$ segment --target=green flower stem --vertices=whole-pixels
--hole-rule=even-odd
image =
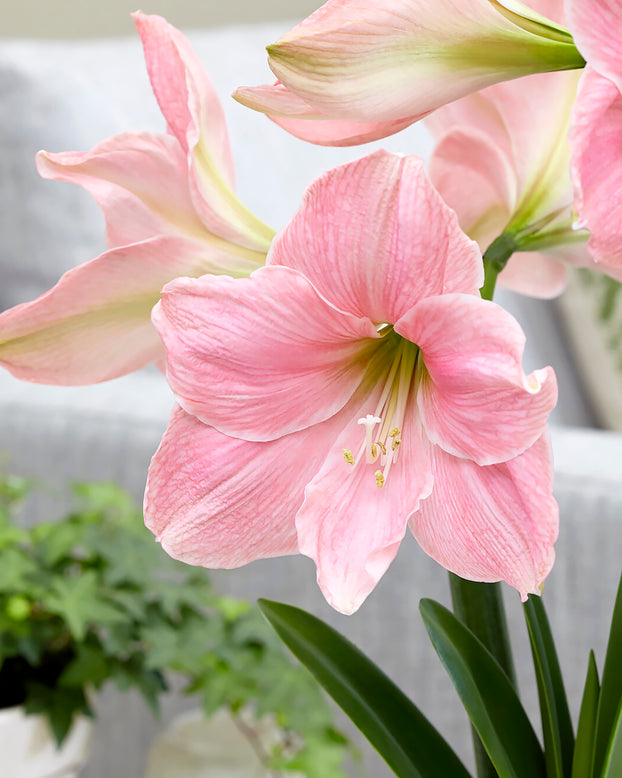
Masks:
[[[448,573],[454,613],[482,642],[494,656],[506,673],[513,686],[516,687],[515,673],[507,627],[507,623],[500,584],[490,584],[467,581],[452,573]],[[498,276],[517,247],[516,239],[512,234],[502,233],[488,248],[483,255],[485,274],[485,280],[480,292],[483,299],[492,300]],[[481,778],[497,778],[497,773],[488,756],[476,731],[472,729],[477,775]]]
[[[488,300],[492,300],[494,294],[497,278],[499,274],[503,269],[512,255],[518,248],[518,244],[515,235],[508,233],[502,233],[499,237],[494,240],[483,254],[485,276],[484,283],[480,290],[481,298]]]
[[[516,680],[508,632],[501,587],[499,583],[491,584],[469,581],[449,572],[450,588],[454,613],[480,640],[499,662],[514,687],[516,687]]]
[[[513,686],[516,687],[516,681],[501,587],[498,583],[491,584],[468,581],[450,572],[449,578],[453,609],[457,618],[473,632],[495,657],[508,676]],[[472,727],[472,735],[476,767],[477,778],[498,778],[498,774],[488,756],[477,732]]]

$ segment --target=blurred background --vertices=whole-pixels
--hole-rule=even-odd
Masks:
[[[134,28],[129,15],[132,11],[141,10],[147,13],[161,14],[177,27],[190,28],[201,28],[217,25],[286,19],[301,19],[320,5],[314,0],[229,0],[223,3],[212,0],[150,0],[143,8],[138,0],[110,0],[104,3],[96,3],[91,0],[23,0],[19,3],[3,2],[0,37],[28,37],[61,38],[104,37],[134,34]]]

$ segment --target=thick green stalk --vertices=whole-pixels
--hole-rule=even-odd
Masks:
[[[513,686],[517,686],[500,583],[490,584],[467,581],[452,573],[449,573],[450,586],[454,615],[475,634],[495,657],[508,676]],[[498,775],[486,752],[477,732],[472,727],[472,734],[477,776],[481,778],[498,778]]]
[[[505,671],[513,686],[516,686],[515,674],[505,612],[500,584],[490,584],[467,581],[452,573],[448,573],[454,614],[483,642]],[[484,253],[485,280],[480,292],[483,299],[492,300],[498,275],[518,246],[513,235],[504,233],[495,240]],[[488,756],[476,731],[472,729],[477,775],[481,778],[497,778],[497,773]]]
[[[497,277],[503,269],[514,252],[519,249],[515,236],[509,233],[503,233],[491,243],[484,253],[483,256],[485,275],[484,283],[480,290],[481,298],[488,300],[493,300]]]

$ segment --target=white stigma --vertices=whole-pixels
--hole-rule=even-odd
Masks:
[[[381,423],[382,419],[379,417],[368,413],[365,417],[359,418],[357,423],[365,426],[365,441],[364,445],[365,449],[366,462],[369,464],[373,463],[377,457],[377,447],[373,440],[373,431],[376,425]]]

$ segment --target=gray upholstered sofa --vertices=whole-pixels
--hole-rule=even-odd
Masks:
[[[32,298],[49,288],[64,270],[96,255],[103,249],[103,224],[97,208],[85,193],[72,185],[39,180],[34,167],[34,154],[40,147],[53,151],[87,149],[106,136],[129,128],[161,130],[161,119],[147,81],[138,37],[129,40],[69,43],[18,41],[0,42],[0,309]],[[556,489],[562,517],[557,564],[546,586],[546,601],[559,644],[575,713],[590,645],[602,653],[621,560],[622,538],[622,438],[590,429],[594,417],[565,343],[553,305],[505,295],[502,299],[521,321],[528,335],[527,369],[552,363],[558,372],[561,399],[555,414]],[[60,487],[69,479],[116,479],[140,498],[150,457],[165,426],[172,399],[161,375],[154,368],[96,387],[56,388],[22,384],[0,373],[0,460],[4,469],[42,478]],[[418,617],[417,602],[424,595],[448,601],[446,574],[411,542],[405,543],[392,567],[360,611],[352,617],[342,617],[328,609],[315,585],[313,566],[306,558],[292,558],[259,562],[244,569],[214,574],[223,589],[240,595],[280,598],[313,610],[345,632],[403,686],[469,760],[469,731],[457,698],[434,655]],[[296,207],[305,185],[322,170],[372,149],[325,149],[309,147],[283,133],[262,116],[251,113],[226,98],[236,85],[262,83],[268,78],[262,46],[275,39],[286,24],[215,30],[190,36],[226,104],[241,198],[267,222],[279,229]],[[85,778],[139,778],[150,740],[174,713],[189,704],[172,694],[166,703],[163,722],[155,724],[140,701],[105,692],[97,703],[101,714],[91,762],[83,773]],[[518,597],[508,590],[509,617],[519,645],[519,680],[528,705],[534,711],[535,691]],[[423,129],[417,127],[375,146],[425,155],[431,145]],[[389,769],[368,749],[364,764],[353,768],[354,775],[389,776]],[[48,509],[41,501],[32,506],[34,513]]]

